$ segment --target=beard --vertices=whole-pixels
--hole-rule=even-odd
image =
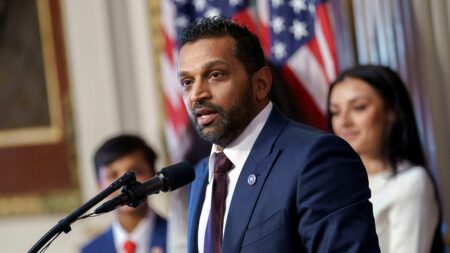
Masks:
[[[207,101],[195,102],[189,114],[189,118],[192,125],[202,139],[220,146],[225,147],[229,144],[241,134],[256,115],[256,103],[252,100],[253,96],[253,92],[251,84],[248,84],[248,88],[244,92],[240,94],[238,99],[234,100],[235,102],[227,111],[217,105]],[[205,126],[198,123],[194,112],[200,109],[207,109],[216,112],[218,116],[213,123]]]

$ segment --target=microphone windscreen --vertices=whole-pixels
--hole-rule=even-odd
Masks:
[[[174,190],[191,182],[195,179],[195,172],[193,166],[188,162],[182,162],[167,167],[162,169],[160,173],[164,175],[165,181],[167,180],[168,181],[164,183],[170,187],[168,187],[170,191]]]

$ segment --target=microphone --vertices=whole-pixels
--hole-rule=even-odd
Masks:
[[[181,162],[164,168],[152,178],[142,183],[136,181],[123,187],[121,194],[104,203],[99,207],[95,209],[94,214],[100,214],[105,213],[113,210],[120,206],[127,205],[132,207],[136,207],[144,203],[148,195],[156,194],[161,191],[163,192],[172,191],[193,181],[195,177],[194,167],[189,162]]]

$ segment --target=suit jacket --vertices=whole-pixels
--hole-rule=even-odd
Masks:
[[[116,253],[113,236],[112,227],[109,227],[105,232],[94,239],[87,244],[82,248],[82,253]],[[156,247],[160,247],[166,252],[167,225],[167,221],[161,217],[155,214],[156,216],[155,222],[153,226],[152,236],[149,241],[150,242],[149,247],[149,253],[151,248]]]
[[[240,175],[231,202],[222,243],[223,253],[236,252],[347,252],[380,252],[376,235],[366,171],[359,157],[345,141],[333,135],[319,131],[287,119],[274,107],[266,123],[253,146]],[[197,241],[199,220],[207,182],[208,170],[208,157],[196,165],[196,178],[189,189],[189,207],[188,248],[191,253],[198,251]],[[256,175],[256,183],[251,185],[246,181],[250,174]]]

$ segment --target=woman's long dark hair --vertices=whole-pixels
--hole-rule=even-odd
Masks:
[[[420,140],[410,97],[404,84],[399,75],[387,67],[376,65],[360,65],[353,68],[346,70],[339,75],[335,81],[331,84],[328,95],[327,104],[327,126],[329,131],[333,132],[331,121],[331,113],[329,107],[331,91],[335,86],[346,78],[353,78],[362,80],[375,89],[382,99],[387,109],[393,113],[394,117],[386,142],[386,152],[391,166],[395,171],[399,161],[407,160],[416,165],[425,166],[425,160]]]
[[[397,172],[397,166],[399,162],[406,160],[416,165],[422,166],[430,177],[433,183],[439,210],[439,222],[434,235],[431,252],[443,252],[443,244],[440,229],[440,224],[442,221],[442,211],[437,185],[426,165],[425,159],[420,140],[410,97],[405,85],[397,73],[387,67],[378,65],[360,65],[344,71],[343,71],[330,86],[327,101],[327,126],[329,131],[333,132],[331,121],[330,102],[330,94],[335,86],[346,78],[352,78],[359,79],[364,81],[378,92],[388,110],[392,111],[394,116],[394,120],[392,124],[385,143],[387,144],[386,149],[389,161],[395,175]]]

